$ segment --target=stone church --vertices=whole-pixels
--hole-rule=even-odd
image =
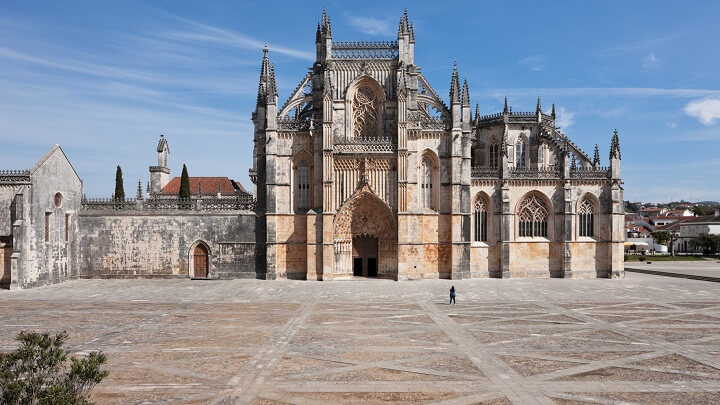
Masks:
[[[275,74],[266,49],[263,56],[256,111],[253,115],[255,130],[254,167],[249,171],[256,186],[259,242],[273,277],[329,280],[354,276],[378,277],[399,280],[432,278],[511,277],[623,277],[623,200],[620,173],[620,151],[617,133],[612,136],[609,167],[601,167],[597,145],[591,158],[556,128],[554,105],[550,114],[543,112],[538,98],[536,112],[514,112],[506,102],[502,112],[486,115],[472,111],[467,79],[461,84],[456,65],[451,74],[448,104],[435,92],[416,63],[414,29],[405,12],[399,23],[397,41],[373,42],[334,42],[329,18],[324,12],[316,32],[316,62],[284,104],[279,104]]]
[[[327,280],[374,276],[393,280],[552,277],[623,278],[624,215],[618,132],[612,134],[608,167],[601,166],[597,144],[591,158],[556,127],[554,104],[547,115],[538,97],[535,112],[515,112],[506,100],[501,112],[482,115],[477,106],[473,113],[467,79],[462,82],[456,65],[451,72],[449,98],[444,102],[415,63],[415,32],[406,12],[400,19],[396,41],[370,42],[334,42],[329,17],[323,12],[315,35],[316,62],[284,103],[280,105],[274,69],[266,48],[262,60],[256,108],[254,114],[252,194],[228,177],[191,177],[191,198],[178,198],[179,178],[170,179],[168,138],[161,137],[156,148],[158,164],[149,167],[150,177],[145,193],[139,181],[135,199],[86,199],[80,178],[59,146],[54,147],[30,170],[0,170],[0,287],[27,288],[74,278],[241,278]]]

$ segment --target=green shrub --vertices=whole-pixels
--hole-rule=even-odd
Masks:
[[[92,389],[108,375],[108,371],[100,368],[108,360],[102,352],[92,352],[86,357],[71,357],[68,365],[69,350],[62,348],[68,336],[66,332],[53,335],[47,333],[21,332],[16,338],[20,343],[20,347],[8,353],[0,353],[0,404],[51,404],[55,405],[76,404],[91,404],[88,399]]]

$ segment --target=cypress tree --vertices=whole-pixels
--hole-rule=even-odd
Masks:
[[[118,164],[116,171],[116,179],[114,198],[119,201],[124,201],[125,199],[124,187],[121,167]]]
[[[182,198],[189,198],[191,195],[190,187],[189,178],[186,166],[184,163],[183,166],[181,178],[181,183],[179,193],[179,197]]]

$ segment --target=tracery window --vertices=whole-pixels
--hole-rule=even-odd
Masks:
[[[586,237],[594,237],[594,214],[595,208],[593,202],[588,198],[586,197],[582,199],[578,212],[579,220],[579,236]]]
[[[538,149],[538,164],[541,168],[543,166],[545,161],[546,147],[543,143]]]
[[[367,86],[360,86],[355,92],[352,102],[353,120],[353,136],[357,138],[372,137],[378,136],[379,123],[377,107],[378,103],[377,96],[371,87]]]
[[[303,158],[298,163],[296,170],[296,208],[299,210],[305,210],[311,208],[310,193],[310,176],[311,178],[310,169],[310,164],[307,160]]]
[[[429,156],[424,156],[422,160],[421,171],[421,190],[422,194],[421,199],[423,208],[433,209],[433,162]]]
[[[498,168],[499,164],[499,147],[496,142],[489,145],[489,167],[492,168]]]
[[[473,207],[474,239],[475,242],[483,242],[487,241],[487,206],[486,202],[484,198],[478,196],[475,200]]]
[[[548,211],[544,201],[539,197],[533,194],[525,198],[521,203],[519,209],[519,237],[547,237],[548,217]]]
[[[527,143],[522,137],[517,140],[516,146],[516,167],[521,168],[526,168],[527,152]]]

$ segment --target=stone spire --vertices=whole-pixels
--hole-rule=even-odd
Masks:
[[[539,96],[538,96],[537,100],[536,113],[540,113],[542,112],[541,105],[541,100]]]
[[[140,178],[138,181],[136,198],[137,200],[141,200],[143,199],[143,195],[141,182]]]
[[[407,8],[405,8],[403,15],[400,19],[398,29],[398,36],[404,35],[408,35],[411,42],[414,42],[414,29],[412,23],[410,23],[407,12]]]
[[[599,149],[598,144],[595,144],[594,155],[593,159],[593,163],[592,163],[594,167],[599,167],[600,163]]]
[[[479,124],[480,112],[479,105],[480,104],[476,103],[475,114],[475,124],[476,126]]]
[[[451,104],[456,103],[461,103],[461,98],[459,81],[456,61],[455,61],[451,80],[450,95],[450,100]]]
[[[577,164],[575,154],[572,154],[571,165],[571,170],[575,171],[576,169],[577,171]]]
[[[619,138],[617,129],[615,129],[614,132],[611,142],[610,155],[610,159],[616,159],[621,160],[621,155],[619,142]]]
[[[508,104],[507,95],[504,100],[504,106],[503,113],[506,114],[508,113]]]
[[[556,118],[555,105],[556,104],[552,103],[552,110],[551,115],[554,120]]]
[[[257,106],[263,105],[274,100],[277,95],[277,89],[275,79],[274,66],[269,62],[268,49],[266,45],[263,50],[263,58],[261,64],[261,72],[259,82],[257,100]]]
[[[197,192],[198,196],[202,197],[202,190],[201,183],[202,182],[198,181],[198,188]]]
[[[331,37],[331,27],[330,18],[327,14],[325,8],[323,8],[322,14],[321,21],[319,25],[319,31],[321,34],[325,34],[327,37]]]
[[[470,98],[469,89],[468,85],[467,78],[465,78],[464,81],[462,93],[461,98],[463,106],[470,106]]]

